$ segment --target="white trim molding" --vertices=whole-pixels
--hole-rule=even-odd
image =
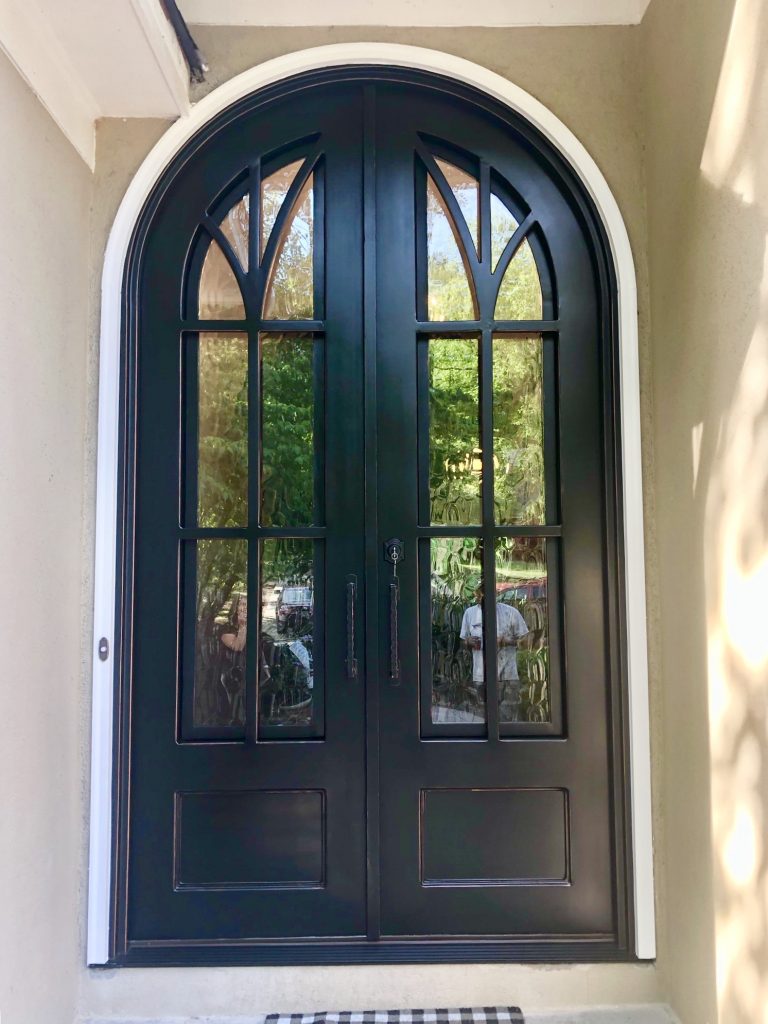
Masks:
[[[190,108],[189,91],[189,71],[174,30],[160,4],[155,0],[129,0],[175,104],[180,114],[187,114]]]
[[[439,74],[480,89],[536,126],[573,167],[594,202],[610,242],[618,284],[622,457],[629,691],[632,845],[636,955],[642,960],[656,957],[648,695],[636,277],[628,234],[616,200],[599,168],[572,132],[540,102],[508,80],[475,63],[442,52],[406,45],[358,42],[323,46],[284,55],[248,70],[215,89],[168,129],[141,164],[122,201],[109,236],[102,279],[97,480],[94,623],[90,861],[87,963],[104,964],[109,958],[110,880],[112,846],[113,705],[117,538],[118,398],[120,389],[121,301],[125,263],[134,226],[152,189],[175,155],[202,126],[233,103],[265,87],[299,73],[340,66],[361,65],[395,66]],[[101,661],[97,648],[101,637],[108,641],[110,656]]]

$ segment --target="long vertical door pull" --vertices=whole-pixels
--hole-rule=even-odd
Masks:
[[[385,558],[393,567],[393,576],[389,584],[390,606],[390,679],[399,681],[400,675],[399,638],[398,634],[399,630],[398,616],[399,612],[399,581],[397,575],[398,563],[404,558],[403,544],[398,538],[392,538],[384,543]]]
[[[347,577],[346,590],[346,645],[347,651],[346,664],[347,678],[353,680],[358,678],[358,663],[355,653],[355,622],[357,590],[357,576],[350,573]]]

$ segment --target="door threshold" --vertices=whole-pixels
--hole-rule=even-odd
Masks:
[[[634,962],[635,957],[612,937],[601,936],[575,936],[564,939],[446,939],[359,941],[272,942],[245,941],[239,942],[172,941],[166,940],[129,942],[127,948],[103,965],[90,965],[96,968],[167,966],[264,966],[315,965],[354,965],[444,963],[577,963]]]

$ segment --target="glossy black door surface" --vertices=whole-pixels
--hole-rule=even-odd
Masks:
[[[610,266],[592,210],[570,172],[532,130],[458,85],[404,72],[351,69],[293,81],[243,102],[209,125],[167,172],[136,233],[126,283],[123,631],[114,963],[259,963],[622,958],[629,955],[620,628],[614,460]]]

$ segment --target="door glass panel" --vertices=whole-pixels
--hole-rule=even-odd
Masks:
[[[318,521],[322,515],[322,509],[315,509],[315,487],[318,471],[315,466],[315,345],[323,345],[310,335],[268,334],[261,337],[262,442],[261,447],[261,521],[263,526],[306,526]]]
[[[431,520],[432,524],[475,524],[480,522],[481,506],[482,455],[480,435],[478,340],[474,338],[433,338],[428,341],[429,409],[429,480]]]
[[[476,249],[478,244],[479,196],[479,189],[477,179],[462,169],[446,161],[437,158],[436,162],[451,189],[465,220]]]
[[[248,400],[247,396],[248,364],[247,337],[243,334],[205,333],[198,336],[198,484],[197,523],[204,527],[230,527],[243,526],[247,524],[248,456]]]
[[[233,270],[216,241],[211,240],[203,264],[200,280],[198,300],[198,319],[245,319],[245,310],[241,293]]]
[[[314,639],[315,593],[314,541],[309,539],[283,538],[269,538],[261,541],[261,634],[259,656],[259,722],[261,726],[307,726],[312,723],[315,686]]]
[[[246,273],[248,269],[249,212],[249,196],[246,195],[228,211],[220,224],[222,232],[230,244],[240,265]]]
[[[519,226],[518,222],[502,201],[495,194],[491,193],[490,200],[491,224],[491,246],[492,268],[495,272],[498,262],[507,244]]]
[[[540,336],[494,336],[493,347],[493,400],[494,498],[496,523],[507,525],[529,525],[545,521],[544,451],[543,444],[543,354]]]
[[[431,662],[432,676],[431,721],[435,724],[477,724],[485,721],[485,689],[483,657],[482,613],[476,598],[482,588],[482,541],[477,538],[432,538],[430,542],[431,616]]]
[[[497,299],[495,314],[495,320],[537,320],[542,318],[542,295],[539,277],[534,257],[529,242],[525,239],[510,262],[502,280]]]
[[[544,723],[551,721],[551,705],[549,683],[550,644],[548,622],[548,580],[545,539],[532,537],[497,538],[495,556],[497,588],[497,621],[499,718],[501,723],[528,722]]]
[[[465,262],[457,229],[431,176],[427,176],[427,259],[428,319],[434,321],[473,320],[476,316],[468,267]]]
[[[260,253],[262,257],[281,207],[303,161],[299,160],[285,166],[262,180],[261,186]]]
[[[267,285],[264,312],[264,319],[313,319],[314,306],[313,227],[314,222],[313,175],[310,175],[301,191],[285,224],[276,251]]]
[[[212,539],[197,542],[193,708],[193,723],[195,727],[228,727],[245,725],[245,655],[247,616],[247,541],[238,539]]]

